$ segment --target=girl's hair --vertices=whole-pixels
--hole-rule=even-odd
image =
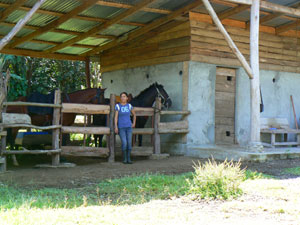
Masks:
[[[125,97],[128,97],[128,93],[126,92],[121,92],[120,97],[124,94],[127,96]]]

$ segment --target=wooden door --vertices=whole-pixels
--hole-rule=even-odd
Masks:
[[[218,67],[216,74],[215,99],[215,144],[235,144],[235,102],[236,80],[236,69],[224,68]]]

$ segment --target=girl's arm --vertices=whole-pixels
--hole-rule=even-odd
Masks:
[[[118,111],[115,111],[115,116],[114,120],[115,126],[115,133],[118,133]]]
[[[136,125],[136,114],[134,109],[132,109],[131,112],[133,116],[133,122],[132,127],[134,128]]]

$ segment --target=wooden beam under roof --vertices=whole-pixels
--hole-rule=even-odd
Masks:
[[[9,48],[13,48],[42,34],[46,32],[48,32],[52,30],[68,20],[81,12],[95,4],[98,1],[96,0],[88,0],[90,1],[85,1],[84,3],[70,11],[70,12],[61,17],[45,26],[21,38],[17,41],[14,42],[9,45]]]
[[[58,28],[54,29],[53,28],[52,32],[56,32],[59,33],[72,35],[76,36],[81,34],[85,32],[79,32],[67,30],[61,29],[56,29]],[[115,39],[118,37],[111,35],[107,35],[93,34],[95,35],[91,35],[91,37],[100,38],[111,39]],[[34,30],[38,30],[40,27],[37,26],[25,25],[23,28]],[[8,26],[10,27],[14,27],[15,25],[15,23],[0,22],[0,25]]]
[[[262,24],[272,20],[279,17],[283,16],[285,14],[276,12],[274,13],[270,13],[272,14],[267,15],[260,19],[260,23]],[[297,3],[295,3],[291,5],[288,6],[294,8],[299,8],[300,4],[298,1]]]
[[[248,5],[239,5],[235,7],[224,11],[225,12],[218,13],[218,17],[221,21],[222,20],[234,15],[246,10],[250,8],[250,6]]]
[[[100,0],[97,3],[98,5],[114,7],[118,8],[122,8],[129,9],[135,6],[131,5],[122,3],[112,2],[111,2]],[[155,13],[162,14],[169,14],[173,11],[162,9],[153,8],[145,7],[142,11]]]
[[[296,21],[294,21],[294,22],[282,25],[275,28],[276,34],[279,34],[285,32],[289,30],[293,30],[291,29],[295,28],[300,25],[300,21],[298,20]]]
[[[49,58],[61,60],[67,60],[84,61],[85,59],[85,57],[80,57],[82,56],[68,54],[54,53],[55,54],[50,53],[46,53],[38,51],[21,49],[9,49],[5,48],[1,50],[0,53],[7,54],[23,56],[28,56],[38,58]]]
[[[4,21],[10,14],[24,4],[27,0],[17,0],[3,11],[0,14],[0,22]]]
[[[46,51],[46,52],[50,52],[52,53],[56,51],[66,47],[73,44],[90,36],[90,35],[98,33],[104,30],[110,26],[117,23],[126,18],[132,15],[138,11],[142,9],[151,3],[155,1],[156,0],[143,0],[133,7],[124,12],[120,14],[114,18],[104,23],[99,25],[84,33],[76,37],[69,40],[62,44],[56,46]]]
[[[183,15],[187,13],[191,10],[203,4],[201,0],[196,0],[188,5],[173,12],[172,13],[154,21],[146,26],[139,29],[133,32],[129,33],[127,37],[119,37],[119,38],[104,45],[100,46],[97,47],[86,53],[80,55],[87,56],[92,55],[102,51],[107,50],[116,46],[124,44],[147,33],[148,32],[162,25],[167,23],[172,20],[176,19],[179,16]]]

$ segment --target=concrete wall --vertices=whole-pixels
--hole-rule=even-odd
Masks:
[[[299,89],[300,81],[300,75],[295,73],[260,70],[260,76],[261,88],[264,105],[264,112],[261,113],[261,117],[268,118],[287,118],[291,128],[295,128],[295,124],[290,96],[291,94],[293,97],[297,119],[299,122],[300,110],[300,93]],[[237,79],[236,111],[236,128],[237,140],[240,145],[246,145],[249,140],[250,124],[250,104],[249,106],[250,98],[250,82],[244,70],[239,68]],[[290,140],[294,138],[293,134],[288,136]]]
[[[106,72],[102,74],[102,86],[107,89],[105,92],[105,97],[109,97],[111,93],[118,95],[123,91],[131,93],[135,96],[155,82],[162,84],[169,95],[172,101],[172,106],[169,110],[182,110],[182,75],[183,63],[181,62],[179,63],[173,63],[163,64],[152,66],[148,66],[130,69],[114,71],[110,72]],[[161,139],[163,147],[162,149],[170,148],[181,148],[181,145],[178,146],[178,143],[181,143],[181,138],[176,135],[161,135]],[[176,116],[165,116],[160,119],[163,121],[173,121],[179,118]],[[144,135],[143,140],[148,145],[150,141],[150,137]],[[150,126],[150,119],[145,127]],[[146,77],[149,75],[149,78]]]
[[[214,118],[215,92],[216,66],[208,64],[196,62],[190,62],[189,75],[189,100],[188,105],[191,112],[189,116],[189,125],[188,144],[193,146],[194,145],[209,145],[214,144]]]
[[[191,113],[188,119],[190,132],[187,136],[187,145],[184,144],[180,135],[162,135],[162,149],[172,153],[180,153],[185,154],[187,150],[196,147],[213,147],[214,145],[215,101],[215,93],[216,65],[191,61],[189,64],[189,91],[188,106]],[[135,96],[154,82],[157,82],[163,85],[170,96],[173,102],[171,110],[182,110],[182,77],[181,72],[183,68],[183,63],[171,63],[137,68],[103,73],[102,77],[103,87],[107,87],[106,98],[111,93],[118,94],[123,91],[127,91]],[[265,111],[261,113],[261,117],[272,118],[287,118],[291,127],[295,127],[291,102],[290,95],[293,95],[297,115],[300,116],[300,92],[299,90],[300,78],[299,74],[260,70],[261,87]],[[235,127],[237,143],[242,146],[246,146],[249,140],[250,122],[250,82],[248,77],[243,69],[237,67],[236,80],[236,112]],[[162,121],[174,121],[181,117],[162,117]],[[146,138],[146,141],[150,142],[150,138]],[[288,138],[293,139],[292,134]]]

